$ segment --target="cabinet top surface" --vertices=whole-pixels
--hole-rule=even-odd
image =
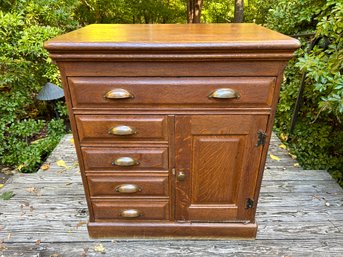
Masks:
[[[52,39],[45,43],[45,48],[50,51],[59,50],[110,50],[150,49],[228,49],[268,49],[287,50],[291,51],[299,47],[299,42],[297,40],[255,24],[243,23],[245,24],[94,24],[65,34]]]

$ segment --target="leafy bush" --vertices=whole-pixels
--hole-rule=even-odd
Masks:
[[[182,23],[186,22],[186,3],[182,0],[152,0],[136,1],[114,0],[104,0],[102,1],[91,0],[87,1],[80,1],[75,11],[77,17],[80,23],[83,25],[94,23]]]
[[[223,23],[232,22],[234,17],[234,10],[235,0],[205,0],[203,6],[201,21],[207,23]],[[270,7],[274,4],[275,0],[251,0],[245,1],[244,12],[244,22],[252,22],[260,24],[264,24]]]
[[[44,84],[48,81],[56,84],[60,84],[57,68],[52,63],[43,47],[43,42],[50,38],[76,27],[77,23],[72,18],[71,8],[76,1],[40,0],[36,1],[24,0],[10,4],[6,2],[0,4],[3,11],[0,11],[0,125],[0,165],[13,166],[24,172],[33,172],[46,156],[56,145],[65,132],[64,121],[59,119],[50,119],[51,115],[45,103],[36,100],[36,96]]]
[[[233,20],[234,12],[234,0],[214,0],[210,1],[204,1],[204,3],[201,20],[206,23],[225,23],[230,22]]]
[[[315,29],[317,22],[317,18],[321,13],[327,1],[325,0],[277,0],[271,7],[268,14],[267,21],[267,26],[280,32],[290,35],[297,34],[297,33]]]
[[[315,38],[323,38],[309,54],[304,40],[303,49],[297,52],[297,58],[290,63],[285,73],[286,79],[283,84],[276,119],[276,128],[282,139],[287,140],[291,149],[298,157],[299,161],[305,168],[320,169],[327,169],[343,186],[343,77],[342,73],[343,67],[343,3],[334,1],[305,0],[299,1],[281,0],[270,13],[267,24],[272,28],[290,34],[300,33],[306,31],[315,31]],[[304,100],[301,110],[299,111],[297,124],[293,133],[289,134],[290,121],[301,80],[302,73],[306,73],[305,82]],[[283,20],[289,21],[284,24]]]

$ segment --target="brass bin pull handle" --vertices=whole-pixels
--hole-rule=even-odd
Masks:
[[[124,210],[120,212],[120,216],[126,218],[136,218],[144,215],[138,210],[136,209],[126,209],[128,210]]]
[[[112,163],[113,165],[120,166],[126,166],[124,167],[130,166],[134,166],[139,164],[140,163],[136,160],[130,157],[122,157],[115,159]]]
[[[137,133],[136,129],[132,127],[123,125],[119,125],[114,127],[109,130],[109,134],[123,136],[128,135],[132,135]]]
[[[230,88],[221,88],[211,92],[208,96],[208,98],[223,99],[238,99],[240,98],[240,94],[236,91]]]
[[[121,193],[134,193],[142,191],[142,189],[138,186],[134,184],[120,184],[122,185],[118,185],[115,189],[116,192]]]
[[[132,94],[128,91],[124,89],[120,88],[116,88],[116,89],[111,90],[107,92],[104,96],[104,98],[109,99],[127,99],[134,98],[133,94]]]

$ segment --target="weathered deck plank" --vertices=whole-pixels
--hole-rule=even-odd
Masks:
[[[0,200],[0,243],[0,256],[137,256],[293,256],[343,256],[343,191],[326,171],[305,171],[295,165],[297,161],[292,159],[285,150],[279,148],[280,142],[274,136],[271,140],[270,153],[279,157],[281,161],[276,161],[268,158],[256,217],[259,227],[257,239],[253,241],[185,240],[161,240],[115,239],[95,240],[88,237],[86,226],[86,204],[79,172],[76,163],[76,157],[70,134],[59,144],[47,161],[50,165],[49,169],[45,171],[41,170],[34,174],[17,174],[0,192],[12,191],[16,194],[12,199],[5,201]],[[56,161],[61,159],[65,161],[67,168],[57,166]],[[95,251],[101,242],[106,253]]]
[[[234,241],[227,242],[223,241],[161,241],[151,240],[147,241],[133,240],[122,240],[113,242],[73,243],[60,243],[50,244],[42,243],[38,245],[28,245],[24,247],[20,244],[13,244],[3,253],[7,256],[14,256],[13,253],[25,252],[25,256],[60,256],[131,256],[139,256],[144,257],[157,256],[156,253],[160,256],[232,256],[298,256],[304,257],[309,256],[341,256],[342,249],[337,241],[333,240],[328,241],[318,240],[295,240],[287,242],[278,240]],[[96,247],[101,243],[106,254],[95,251]],[[40,255],[35,254],[39,251]]]

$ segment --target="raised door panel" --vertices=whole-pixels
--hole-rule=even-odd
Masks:
[[[237,174],[236,170],[241,170],[242,155],[245,141],[243,137],[227,136],[194,136],[193,141],[193,156],[192,161],[193,165],[192,170],[192,199],[193,203],[206,203],[210,204],[223,203],[231,204],[235,201],[234,197],[236,194],[236,183],[234,183],[237,178]]]
[[[256,147],[258,131],[266,129],[268,115],[217,115],[207,116],[193,115],[191,116],[177,116],[176,121],[176,177],[184,173],[184,180],[176,180],[176,220],[205,221],[218,221],[223,222],[228,221],[249,220],[251,215],[250,211],[246,209],[246,200],[253,197],[258,173],[262,146]]]

